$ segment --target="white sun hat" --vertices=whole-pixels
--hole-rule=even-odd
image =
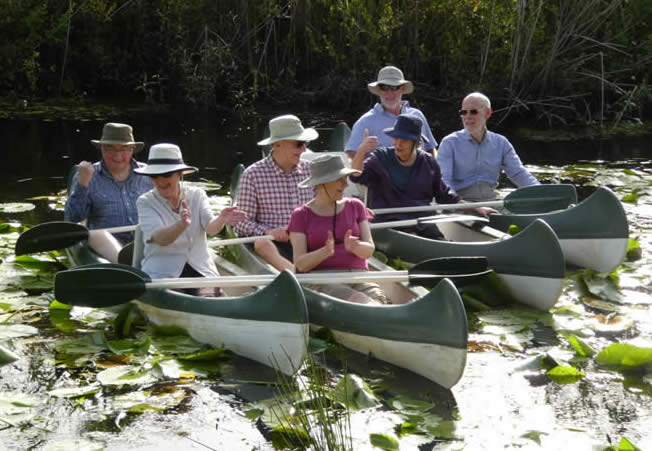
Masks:
[[[185,175],[199,171],[196,167],[186,165],[183,161],[180,149],[177,145],[166,143],[151,145],[146,167],[134,169],[134,172],[144,175],[153,176],[167,174],[175,172],[181,172]]]
[[[380,96],[382,91],[380,90],[379,85],[386,85],[397,86],[406,85],[403,92],[406,94],[412,93],[414,89],[412,82],[404,79],[403,72],[398,68],[394,66],[386,66],[379,70],[378,74],[377,81],[369,83],[368,86],[369,91],[376,95]]]

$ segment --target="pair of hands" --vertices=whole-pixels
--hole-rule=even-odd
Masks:
[[[225,207],[220,213],[217,220],[223,224],[235,225],[246,218],[246,213],[236,207]],[[179,211],[180,218],[179,222],[182,226],[184,230],[192,224],[191,211],[186,200],[182,200],[180,204]]]
[[[351,228],[346,231],[343,242],[345,249],[348,252],[353,253],[355,249],[359,246],[360,242],[360,238],[356,236],[353,236]],[[335,242],[332,231],[329,230],[327,234],[327,239],[325,244],[323,247],[326,251],[329,257],[335,254]]]

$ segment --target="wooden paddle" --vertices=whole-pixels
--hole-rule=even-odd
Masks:
[[[569,205],[577,203],[577,194],[574,186],[569,184],[548,184],[544,185],[534,185],[520,188],[509,193],[504,200],[481,202],[473,202],[454,204],[435,204],[423,206],[388,208],[377,209],[371,210],[376,214],[419,212],[442,210],[455,210],[472,209],[482,207],[500,208],[505,207],[513,213],[522,214],[534,214],[566,209]]]
[[[250,286],[268,285],[277,275],[224,276],[217,278],[184,278],[152,280],[147,274],[130,266],[117,264],[95,264],[58,272],[55,277],[55,297],[58,301],[72,305],[92,307],[107,307],[136,299],[150,289]],[[358,283],[365,282],[409,282],[413,284],[434,284],[446,277],[459,284],[471,283],[487,275],[489,271],[486,257],[453,257],[427,260],[416,265],[408,271],[358,271],[311,273],[297,275],[298,282],[309,284]]]

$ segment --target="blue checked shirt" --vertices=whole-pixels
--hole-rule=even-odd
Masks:
[[[69,188],[69,195],[65,206],[64,217],[66,221],[79,222],[86,219],[88,228],[92,230],[138,224],[136,201],[139,196],[154,188],[150,177],[137,174],[133,172],[133,168],[144,167],[143,163],[131,160],[132,171],[124,183],[116,182],[102,162],[93,163],[94,171],[88,187],[84,187],[78,183],[78,173],[75,174]],[[133,233],[122,233],[114,235],[123,245],[133,240]]]

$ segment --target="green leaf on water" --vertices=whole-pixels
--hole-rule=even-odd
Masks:
[[[581,339],[574,335],[569,335],[567,338],[570,344],[579,356],[584,357],[591,357],[595,354],[595,350],[592,348]]]
[[[378,400],[369,386],[362,378],[354,374],[347,374],[336,384],[334,391],[334,395],[337,400],[346,406],[351,409],[361,409],[374,407],[380,404]]]
[[[586,374],[580,371],[575,368],[567,366],[556,366],[550,370],[546,373],[549,378],[554,382],[561,384],[567,384],[574,383],[580,380],[586,376]]]
[[[613,368],[620,370],[634,370],[643,368],[652,364],[652,348],[644,348],[625,343],[615,343],[602,350],[596,357],[596,362],[600,365]]]
[[[114,397],[114,404],[116,408],[127,411],[131,413],[141,413],[149,410],[154,411],[163,411],[176,406],[185,398],[186,394],[184,390],[176,389],[172,391],[154,394],[150,391],[142,391],[132,392]]]
[[[19,203],[12,202],[8,203],[0,203],[0,212],[8,214],[17,213],[21,213],[25,212],[30,211],[36,208],[35,204],[29,203]]]
[[[151,338],[147,336],[144,340],[132,339],[124,339],[107,341],[107,345],[110,351],[115,354],[124,355],[147,355],[151,342]]]
[[[190,337],[188,336],[180,336],[156,336],[152,337],[152,351],[155,353],[166,354],[187,355],[196,353],[205,350],[206,346],[199,343]]]
[[[6,340],[34,335],[38,334],[38,330],[34,327],[28,325],[18,324],[0,324],[0,342]]]
[[[100,330],[77,338],[60,340],[56,341],[52,346],[56,351],[66,354],[92,354],[102,352],[108,349],[104,337],[104,335]]]
[[[634,261],[639,260],[642,256],[642,250],[639,241],[630,237],[628,240],[628,247],[626,255],[626,259],[629,261]]]
[[[48,391],[48,395],[58,398],[74,398],[85,397],[100,392],[102,389],[100,385],[96,384],[93,384],[81,387],[79,386],[67,387],[63,387],[55,389]]]
[[[369,435],[370,439],[370,443],[375,447],[379,448],[383,450],[392,451],[399,449],[399,444],[397,440],[393,437],[386,434],[372,433]]]
[[[156,378],[152,375],[150,371],[145,370],[129,365],[124,365],[106,369],[97,374],[97,379],[102,385],[107,386],[136,385],[143,385],[152,383],[156,381]]]
[[[223,346],[218,349],[210,349],[190,354],[182,355],[178,356],[178,360],[193,361],[206,361],[210,362],[225,358],[231,357],[229,353]]]

